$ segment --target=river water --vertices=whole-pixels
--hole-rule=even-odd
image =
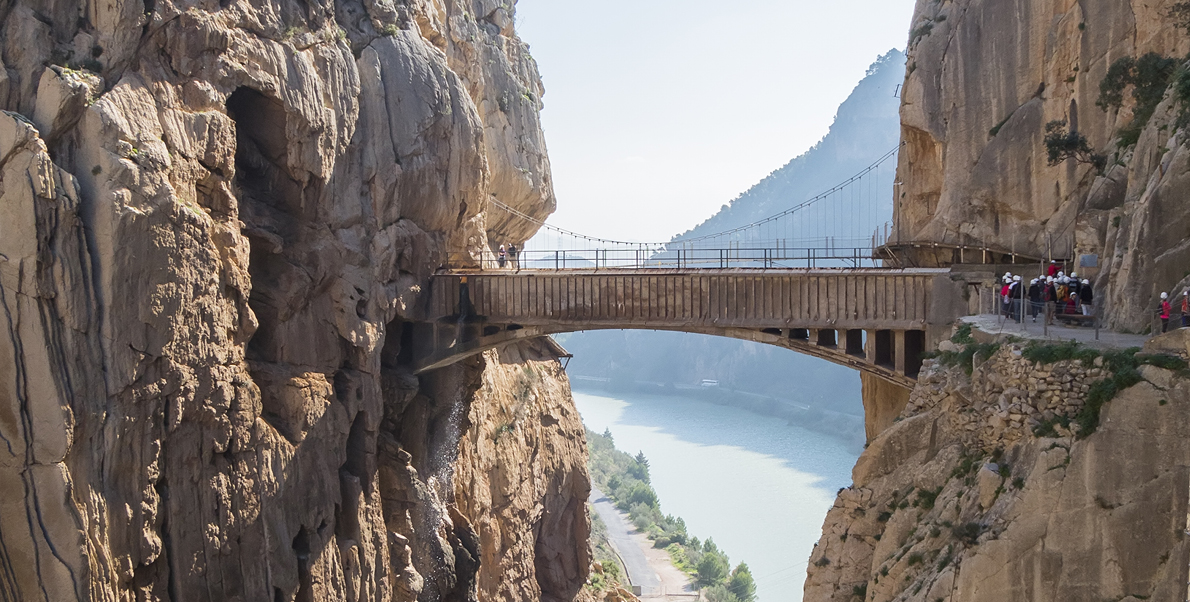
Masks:
[[[756,579],[759,602],[801,601],[809,554],[821,535],[822,524],[839,488],[851,485],[850,474],[860,451],[835,438],[788,424],[784,421],[689,397],[585,391],[575,391],[574,398],[586,426],[595,432],[611,431],[617,448],[634,455],[641,450],[649,460],[652,483],[661,500],[663,512],[684,518],[689,533],[704,540],[709,536],[729,555],[733,566],[746,561]]]

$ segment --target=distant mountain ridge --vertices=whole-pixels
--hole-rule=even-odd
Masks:
[[[840,106],[829,132],[815,145],[725,205],[715,214],[694,228],[677,236],[676,240],[715,233],[745,225],[785,210],[850,178],[899,145],[900,131],[898,88],[904,80],[906,58],[903,52],[893,49],[876,60],[850,95]],[[886,192],[889,200],[885,209],[862,229],[867,232],[892,219],[892,184],[896,159],[887,162],[878,186]],[[829,203],[825,203],[806,215],[806,219],[815,219],[830,211]],[[845,236],[837,229],[832,229],[823,236]]]
[[[804,403],[862,415],[859,377],[851,370],[787,350],[739,340],[647,331],[591,331],[566,336],[563,343],[575,356],[568,370],[577,375],[660,382],[695,383],[702,379],[714,379],[732,388],[767,395],[798,398]],[[894,49],[878,59],[839,110],[827,135],[817,144],[746,191],[701,224],[674,240],[714,233],[745,225],[782,211],[842,182],[864,169],[898,145],[900,137],[899,101],[894,92],[904,79],[905,54]],[[839,209],[826,200],[798,217],[816,224],[821,236],[845,236],[844,232],[870,232],[891,218],[895,159],[890,159],[870,186],[883,200],[878,211],[866,216],[841,215]]]

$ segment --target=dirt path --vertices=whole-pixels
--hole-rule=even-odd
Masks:
[[[622,513],[597,489],[593,488],[590,501],[608,529],[609,541],[625,564],[631,584],[641,586],[640,600],[650,602],[691,602],[697,599],[697,594],[688,577],[674,566],[667,552],[653,547],[653,542],[635,528],[627,515]]]
[[[652,602],[691,602],[697,599],[698,594],[690,580],[687,576],[673,565],[671,558],[666,550],[654,548],[653,543],[644,534],[634,530],[632,534],[633,541],[640,547],[649,565],[655,573],[659,582],[659,587],[652,592],[642,590],[641,600]]]

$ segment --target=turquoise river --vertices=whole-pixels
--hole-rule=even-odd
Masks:
[[[860,450],[833,437],[808,430],[781,420],[686,396],[661,396],[638,393],[615,393],[575,390],[573,395],[586,426],[596,432],[611,431],[618,449],[634,454],[641,450],[649,460],[653,484],[660,497],[663,512],[684,518],[690,534],[705,540],[709,535],[730,557],[733,564],[746,561],[757,581],[759,602],[801,601],[809,554],[820,536],[822,524],[839,488],[849,486],[851,471]]]

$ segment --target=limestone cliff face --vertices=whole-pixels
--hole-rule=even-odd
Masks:
[[[587,541],[589,534],[586,504],[591,489],[586,470],[587,451],[582,422],[574,406],[565,373],[547,350],[528,345],[489,353],[486,358],[491,366],[485,373],[467,419],[470,426],[460,448],[455,483],[460,512],[474,518],[481,543],[480,581],[491,585],[480,599],[568,601],[574,596],[573,583],[584,581],[591,559]],[[533,525],[532,533],[515,532],[508,525]]]
[[[1099,254],[1101,270],[1082,270],[1095,276],[1109,318],[1115,326],[1139,329],[1148,324],[1144,309],[1153,307],[1157,295],[1181,280],[1190,257],[1190,216],[1180,204],[1190,187],[1185,175],[1190,155],[1185,134],[1172,127],[1174,100],[1168,95],[1133,146],[1123,146],[1117,134],[1134,119],[1130,99],[1121,110],[1105,111],[1096,106],[1102,80],[1114,60],[1152,53],[1183,58],[1190,49],[1190,38],[1165,15],[1175,0],[1023,0],[1003,3],[974,0],[919,1],[915,10],[901,114],[903,147],[899,161],[894,243],[919,241],[987,245],[1030,256],[1072,258],[1080,254]],[[1108,157],[1108,168],[1101,178],[1091,166],[1070,161],[1049,167],[1044,144],[1045,124],[1060,119],[1085,136],[1092,147]],[[951,260],[918,254],[919,263]]]
[[[586,513],[573,508],[586,499],[582,428],[566,410],[565,380],[545,367],[529,389],[537,405],[507,452],[476,444],[510,371],[495,355],[416,378],[408,365],[421,292],[439,265],[466,263],[489,251],[488,237],[520,241],[532,233],[485,209],[491,196],[537,218],[552,212],[554,201],[538,114],[542,89],[534,63],[512,29],[512,6],[489,0],[378,0],[301,3],[254,0],[63,3],[20,0],[0,6],[0,268],[0,512],[0,597],[19,600],[506,600],[569,599],[586,578]],[[466,497],[477,482],[509,478],[517,471],[533,477],[511,506],[489,508]],[[493,550],[513,549],[521,587],[504,588]],[[493,460],[494,453],[508,453],[521,463],[515,471]]]
[[[805,590],[806,601],[1051,602],[1093,600],[1184,600],[1190,562],[1190,541],[1186,538],[1190,456],[1185,412],[1190,410],[1190,383],[1167,370],[1142,365],[1142,382],[1125,390],[1103,408],[1098,429],[1082,440],[1059,424],[1042,437],[1033,428],[1056,417],[1076,415],[1084,405],[1091,385],[1109,376],[1102,364],[1087,366],[1076,360],[1041,365],[1022,358],[1020,346],[1009,344],[976,367],[970,377],[961,369],[929,365],[899,420],[870,444],[854,470],[854,485],[840,492],[811,558]]]

